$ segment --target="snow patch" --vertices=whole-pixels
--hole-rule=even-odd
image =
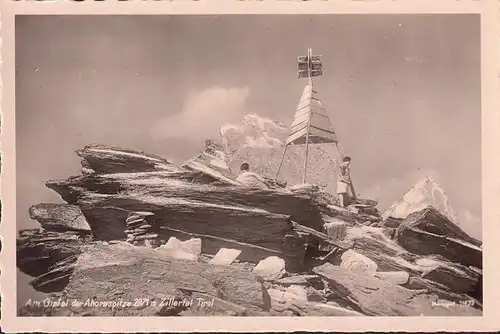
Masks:
[[[191,168],[198,171],[203,172],[209,175],[213,175],[226,182],[233,185],[240,185],[239,183],[226,177],[219,172],[215,170],[210,168],[203,164],[195,161],[190,161],[188,164],[190,168]]]
[[[243,128],[240,126],[229,124],[225,124],[220,127],[220,134],[224,136],[228,131],[233,130],[237,132],[243,132]]]
[[[264,131],[266,127],[266,126],[270,126],[274,128],[283,129],[285,129],[285,127],[281,122],[277,122],[270,119],[261,117],[255,114],[251,114],[244,116],[243,122],[246,124],[254,126]]]
[[[275,138],[269,137],[266,133],[262,136],[257,138],[253,138],[249,136],[246,136],[245,141],[244,147],[259,148],[276,148],[281,146],[282,145],[281,141]]]
[[[375,227],[362,225],[363,226],[359,226],[353,227],[348,229],[346,239],[352,241],[356,239],[366,238],[381,241],[388,247],[399,253],[406,253],[406,250],[402,247],[396,242],[385,235],[382,228]]]
[[[451,221],[458,225],[456,213],[450,205],[447,195],[443,189],[435,182],[431,178],[427,177],[426,178],[418,182],[406,192],[401,200],[396,202],[382,214],[382,218],[386,219],[389,217],[400,219],[404,219],[412,213],[420,211],[429,206],[436,208],[439,212],[445,216]]]
[[[221,160],[217,159],[211,159],[209,163],[213,166],[222,169],[229,170],[229,168],[225,162]]]
[[[115,155],[120,155],[139,158],[146,160],[149,160],[157,162],[164,163],[164,161],[146,156],[138,154],[127,152],[113,150],[105,149],[99,149],[91,148],[93,149],[88,149],[88,151],[100,152],[105,153],[109,153]]]

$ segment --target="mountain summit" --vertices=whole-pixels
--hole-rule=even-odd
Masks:
[[[429,206],[432,206],[451,221],[457,225],[459,224],[455,210],[451,207],[450,202],[446,193],[436,182],[429,177],[426,177],[419,181],[405,193],[402,199],[396,202],[383,213],[382,218],[386,220],[391,218],[399,220],[405,219],[410,214],[424,209]]]

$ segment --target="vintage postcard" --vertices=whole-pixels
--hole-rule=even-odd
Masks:
[[[3,1],[2,6],[2,121],[1,324],[3,331],[124,332],[223,331],[384,331],[499,330],[499,204],[500,59],[499,5],[492,1],[384,1],[364,3],[345,1],[253,1],[84,2]]]

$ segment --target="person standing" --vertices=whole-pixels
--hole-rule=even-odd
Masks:
[[[339,196],[339,205],[342,207],[346,207],[349,203],[349,196],[348,191],[351,184],[350,167],[351,158],[347,156],[343,158],[343,162],[340,164],[339,169],[340,175],[337,184],[337,192]]]

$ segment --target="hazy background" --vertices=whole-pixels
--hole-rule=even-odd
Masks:
[[[388,206],[424,175],[430,175],[445,189],[465,231],[481,240],[480,57],[480,15],[327,15],[125,16],[16,16],[17,229],[39,226],[28,217],[28,206],[42,202],[60,202],[60,196],[44,187],[44,181],[79,174],[80,162],[74,151],[88,144],[99,143],[143,150],[180,162],[199,152],[208,137],[218,139],[218,128],[223,123],[241,121],[243,115],[251,113],[291,123],[298,100],[306,81],[297,79],[296,58],[311,49],[324,58],[324,75],[316,80],[316,88],[326,106],[345,152],[353,158],[353,174],[358,194],[380,200],[380,210]],[[19,302],[34,292],[26,286],[29,278],[21,274],[19,282]]]

